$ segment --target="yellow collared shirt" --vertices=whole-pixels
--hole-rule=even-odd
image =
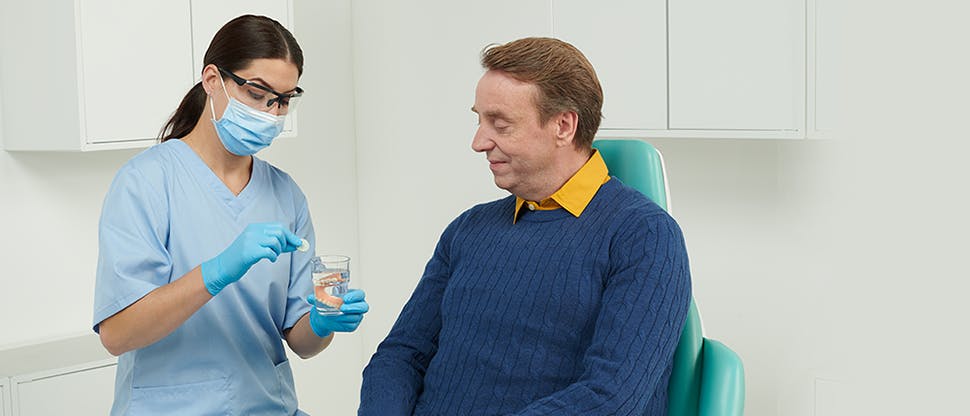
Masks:
[[[513,223],[517,220],[523,206],[527,206],[529,210],[551,210],[563,208],[576,217],[580,216],[595,195],[601,185],[607,182],[610,178],[608,169],[597,149],[590,158],[562,187],[549,197],[539,202],[528,201],[516,196],[516,202]]]

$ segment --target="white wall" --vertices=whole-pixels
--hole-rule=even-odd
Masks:
[[[352,51],[351,46],[351,0],[329,1],[295,0],[295,35],[304,49],[305,61],[304,75],[301,82],[307,92],[300,108],[299,137],[291,140],[282,140],[260,155],[289,172],[301,186],[309,201],[317,238],[317,254],[345,254],[351,257],[351,267],[356,275],[360,265],[358,230],[358,209],[357,154],[355,139]],[[302,360],[291,353],[300,407],[311,414],[355,414],[359,399],[362,339],[359,334],[338,334],[329,348],[311,360]]]
[[[840,171],[848,180],[842,190],[844,217],[831,220],[842,233],[830,235],[828,240],[838,251],[830,265],[836,270],[830,298],[839,315],[832,322],[838,337],[828,341],[841,344],[839,353],[847,379],[845,390],[850,411],[866,410],[870,414],[958,414],[966,412],[965,393],[970,386],[965,376],[970,370],[970,356],[962,352],[970,337],[964,329],[970,313],[965,297],[970,291],[966,261],[970,223],[967,216],[970,142],[966,122],[970,109],[970,56],[961,52],[970,34],[966,21],[970,4],[937,0],[913,5],[848,3],[845,12],[855,29],[844,41],[846,147],[851,163],[842,164]],[[872,11],[879,10],[880,19],[873,19]]]
[[[747,416],[771,416],[955,414],[962,412],[968,370],[965,295],[968,291],[966,265],[968,153],[966,121],[970,110],[969,64],[965,53],[967,7],[936,0],[909,6],[849,0],[839,2],[838,51],[828,53],[841,79],[827,108],[837,108],[844,123],[827,141],[653,140],[667,158],[675,213],[685,232],[690,250],[695,292],[708,336],[724,341],[742,355],[748,376]],[[360,367],[389,329],[414,286],[444,225],[473,203],[501,197],[481,156],[469,150],[476,119],[469,110],[479,75],[478,52],[485,44],[548,32],[548,2],[504,0],[482,4],[427,0],[422,7],[381,0],[296,1],[296,33],[308,55],[299,139],[284,139],[261,155],[292,173],[310,198],[320,251],[340,251],[355,257],[355,278],[373,306],[358,335],[340,336],[330,350],[295,367],[301,403],[311,413],[351,414],[356,406]],[[0,287],[0,347],[89,332],[96,248],[96,223],[103,195],[114,172],[134,151],[79,154],[0,153]],[[342,200],[334,205],[331,188]]]
[[[802,397],[813,394],[815,376],[834,377],[825,365],[825,345],[833,338],[821,324],[828,319],[824,298],[831,291],[824,284],[827,269],[825,249],[814,235],[828,200],[818,201],[828,183],[825,165],[833,163],[828,149],[832,144],[812,141],[742,140],[694,140],[665,139],[651,141],[663,152],[669,175],[673,212],[684,231],[691,260],[694,294],[708,337],[724,342],[741,355],[745,366],[747,386],[746,415],[801,415],[813,408],[814,397]],[[791,397],[780,400],[779,396],[791,396],[804,402],[793,406]]]
[[[481,74],[477,56],[487,43],[504,42],[528,35],[548,35],[550,24],[549,2],[505,0],[482,3],[469,3],[444,0],[424,1],[419,8],[408,2],[356,0],[353,9],[360,221],[362,272],[372,308],[363,331],[365,339],[364,354],[368,359],[391,325],[416,284],[438,238],[448,222],[472,204],[508,194],[494,187],[484,158],[469,147],[478,120],[470,110],[474,102],[474,87]]]
[[[852,1],[830,4],[837,47],[826,51],[828,63],[835,62],[827,110],[837,109],[839,122],[824,140],[788,141],[703,141],[654,140],[667,158],[675,212],[688,238],[696,296],[709,337],[721,339],[742,355],[747,373],[747,415],[788,415],[792,416],[964,414],[970,358],[962,352],[970,337],[964,329],[970,313],[965,297],[970,287],[965,261],[970,223],[967,219],[970,139],[965,125],[970,109],[970,56],[958,53],[970,32],[964,21],[968,7],[950,2],[928,2],[915,6]]]
[[[0,240],[0,265],[0,314],[3,318],[3,329],[0,333],[0,345],[18,344],[66,335],[74,335],[90,331],[93,299],[94,273],[97,256],[97,224],[102,199],[115,171],[133,151],[81,154],[14,153],[0,152],[0,223],[5,237]]]

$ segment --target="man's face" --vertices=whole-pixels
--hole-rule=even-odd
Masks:
[[[518,81],[502,72],[489,70],[481,78],[476,89],[476,97],[472,111],[478,114],[479,126],[472,142],[473,151],[485,153],[497,186],[523,198],[532,200],[547,197],[555,190],[555,180],[551,174],[554,170],[557,125],[553,120],[541,125],[536,102],[538,91],[535,85]]]

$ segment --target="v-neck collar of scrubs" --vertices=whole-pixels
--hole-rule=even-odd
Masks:
[[[259,189],[263,184],[265,163],[254,156],[252,169],[248,183],[238,195],[234,194],[190,146],[180,140],[175,140],[173,146],[177,155],[194,177],[213,190],[213,196],[222,202],[236,219],[259,193]]]

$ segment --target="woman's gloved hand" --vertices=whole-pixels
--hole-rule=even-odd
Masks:
[[[316,335],[322,338],[328,336],[333,332],[352,332],[357,329],[365,313],[369,310],[369,306],[365,300],[365,292],[356,288],[347,292],[342,298],[344,302],[340,309],[343,314],[339,315],[321,315],[316,309],[316,307],[312,307],[309,313],[311,328]],[[306,300],[312,305],[316,305],[316,300],[313,295],[309,295]]]
[[[201,264],[202,277],[206,288],[213,297],[228,285],[239,280],[253,265],[263,259],[268,259],[274,263],[280,254],[296,250],[302,243],[301,238],[297,236],[279,223],[258,223],[248,225],[244,231],[220,254],[214,258]]]

